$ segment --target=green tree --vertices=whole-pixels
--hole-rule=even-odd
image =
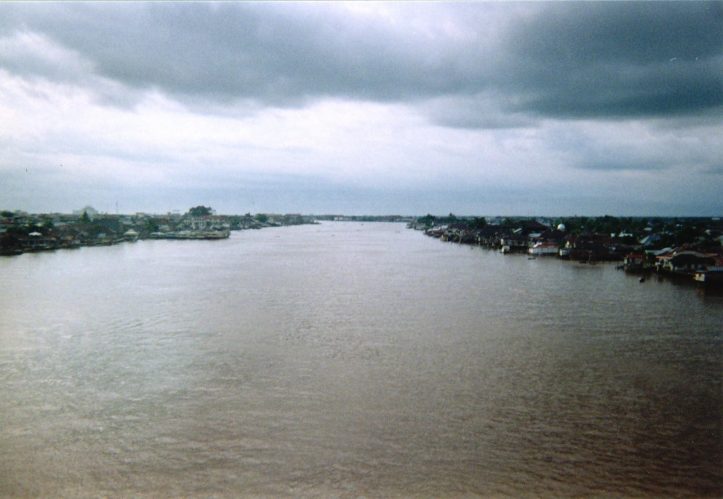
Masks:
[[[429,227],[435,225],[436,217],[430,214],[427,214],[426,216],[418,218],[417,221],[419,223]]]
[[[677,245],[696,242],[704,232],[700,228],[689,224],[684,224],[675,234],[675,240]]]
[[[157,232],[159,229],[159,225],[153,220],[149,218],[149,219],[146,220],[146,230],[151,233],[153,232]]]
[[[213,208],[200,205],[195,207],[190,208],[188,212],[190,216],[199,217],[211,215],[212,211],[212,209]]]
[[[475,217],[471,223],[470,224],[471,228],[477,229],[481,229],[485,227],[487,224],[486,218],[484,217]]]

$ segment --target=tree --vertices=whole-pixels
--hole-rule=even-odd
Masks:
[[[150,233],[159,231],[159,225],[153,220],[149,218],[150,219],[146,219],[145,230]]]
[[[212,214],[212,208],[200,205],[199,206],[193,207],[189,209],[189,215],[195,217],[199,217],[208,216]]]
[[[237,215],[233,215],[233,216],[228,217],[228,222],[230,225],[232,229],[238,229],[241,227],[242,217]]]
[[[268,220],[268,216],[264,214],[257,214],[256,217],[255,217],[258,222],[262,223],[266,223]]]
[[[480,229],[484,228],[487,224],[486,218],[484,217],[475,217],[471,224],[470,224],[472,228],[476,229]]]
[[[436,217],[430,214],[427,214],[426,216],[418,218],[417,222],[424,225],[425,226],[431,227],[435,224],[436,218]]]
[[[22,245],[17,235],[7,232],[9,233],[3,234],[0,238],[0,250],[13,250],[21,247]]]
[[[87,211],[84,210],[80,218],[80,221],[83,223],[90,223],[90,218],[87,212]]]

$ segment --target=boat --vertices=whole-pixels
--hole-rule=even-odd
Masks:
[[[225,239],[230,236],[230,230],[209,230],[199,231],[183,230],[176,232],[155,232],[150,235],[152,239],[164,239],[187,240],[204,240]]]
[[[528,249],[528,253],[533,256],[558,255],[559,251],[559,245],[554,242],[538,242]]]
[[[704,271],[697,272],[693,275],[693,279],[698,283],[704,286],[723,286],[723,270],[706,270]]]

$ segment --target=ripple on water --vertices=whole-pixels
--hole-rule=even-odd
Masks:
[[[15,259],[1,260],[0,323],[0,443],[5,451],[0,458],[0,496],[235,496],[241,494],[271,496],[412,495],[673,496],[721,495],[721,308],[717,302],[666,282],[643,286],[607,265],[585,266],[551,260],[518,258],[447,244],[386,224],[324,224],[317,226],[240,233],[219,244],[178,244],[166,241],[141,242],[118,252],[114,247],[54,254],[52,264],[32,266]],[[76,278],[48,281],[49,267]]]

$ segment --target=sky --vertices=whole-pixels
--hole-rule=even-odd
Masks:
[[[262,2],[258,3],[30,2],[0,4],[0,208],[39,212],[68,212],[89,205],[105,213],[166,212],[203,204],[223,213],[282,213],[516,215],[723,216],[723,2],[538,2],[534,3],[398,2]]]

